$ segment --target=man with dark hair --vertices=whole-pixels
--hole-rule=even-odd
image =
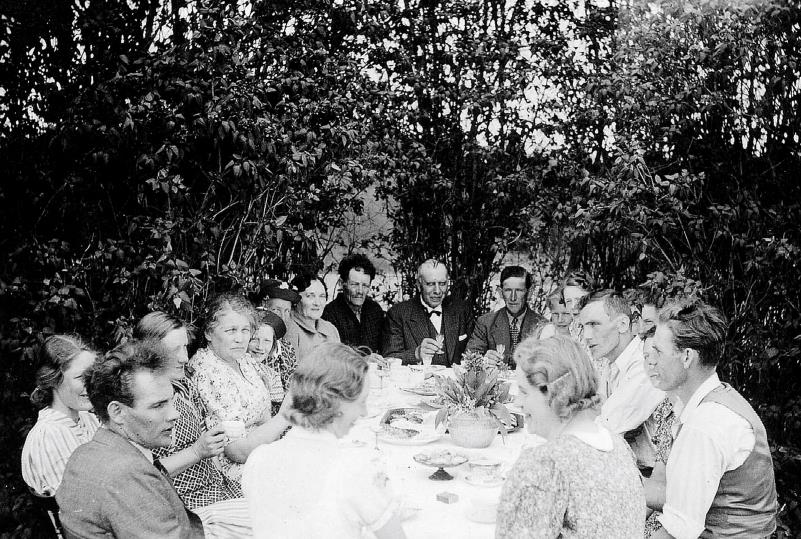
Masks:
[[[443,263],[429,258],[418,267],[416,283],[418,294],[411,299],[397,304],[389,309],[383,337],[382,352],[385,357],[397,357],[402,359],[404,364],[413,364],[430,360],[434,363],[448,366],[461,361],[461,356],[466,347],[468,337],[472,329],[472,319],[466,306],[448,294],[449,284],[448,270]]]
[[[663,527],[650,537],[704,538],[713,537],[767,538],[776,530],[777,500],[773,465],[764,425],[748,402],[731,386],[721,383],[716,372],[727,333],[727,321],[718,310],[697,300],[668,304],[660,311],[655,333],[648,351],[646,364],[651,383],[683,404],[677,423],[678,430],[667,461],[665,500],[659,519]]]
[[[173,404],[173,389],[169,374],[165,371],[166,361],[160,350],[152,344],[141,341],[120,345],[94,364],[86,374],[86,391],[102,426],[91,441],[77,448],[68,461],[61,485],[56,494],[62,524],[68,537],[192,538],[204,536],[202,525],[198,517],[187,510],[163,468],[153,458],[152,449],[171,445],[173,426],[179,415]]]
[[[476,322],[475,327],[466,349],[484,353],[487,358],[496,362],[504,362],[514,369],[513,353],[518,343],[528,336],[538,324],[545,322],[545,318],[529,309],[528,301],[532,280],[531,275],[522,266],[508,266],[502,269],[498,291],[502,296],[505,304],[503,308],[484,314]]]
[[[332,323],[339,331],[341,342],[353,347],[367,347],[372,353],[378,353],[381,343],[381,337],[385,316],[383,309],[370,296],[371,284],[376,274],[375,267],[365,255],[358,253],[345,256],[340,263],[338,269],[342,290],[333,301],[325,307],[321,318]]]
[[[582,337],[588,348],[598,370],[599,380],[599,393],[604,399],[599,419],[612,431],[626,436],[637,458],[639,466],[644,469],[653,468],[655,459],[655,449],[650,438],[655,426],[651,416],[665,396],[663,392],[653,387],[645,374],[643,355],[643,341],[635,336],[631,324],[631,311],[628,302],[616,291],[608,289],[594,292],[585,297],[579,315]]]

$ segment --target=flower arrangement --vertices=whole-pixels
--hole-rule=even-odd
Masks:
[[[435,421],[436,427],[446,422],[449,417],[464,414],[480,417],[492,416],[499,420],[502,432],[506,433],[506,425],[513,425],[510,413],[503,403],[509,400],[509,384],[499,380],[497,368],[486,363],[482,354],[474,351],[466,351],[462,356],[462,366],[454,365],[455,380],[447,377],[435,376],[438,399],[444,405],[437,415]]]

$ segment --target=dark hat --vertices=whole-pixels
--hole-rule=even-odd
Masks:
[[[285,336],[287,329],[285,324],[281,318],[274,313],[263,308],[257,308],[259,325],[268,325],[272,327],[274,331],[274,339],[277,340],[282,338]]]
[[[280,299],[288,301],[294,304],[300,301],[300,296],[297,291],[293,289],[290,285],[285,282],[273,279],[267,279],[260,283],[256,291],[250,294],[250,298],[254,305],[259,306],[268,299]]]

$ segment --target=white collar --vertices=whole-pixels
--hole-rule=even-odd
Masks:
[[[584,430],[568,432],[564,434],[573,436],[581,441],[597,450],[604,452],[612,451],[614,447],[613,439],[610,431],[600,423],[600,417],[596,417],[594,424],[597,428],[593,431]]]
[[[432,307],[427,304],[423,299],[421,294],[420,299],[420,301],[422,305],[426,311],[428,315],[430,315],[432,311],[437,311],[441,313],[442,313],[443,309],[442,304],[441,302],[440,305],[436,307]]]
[[[147,448],[129,439],[127,440],[146,457],[149,461],[149,462],[153,463],[154,458],[152,452]]]
[[[643,362],[643,341],[635,336],[614,362],[610,362],[610,365],[615,365],[621,374],[628,371],[631,367],[635,365],[637,361]]]
[[[683,408],[679,417],[679,420],[682,424],[686,422],[688,416],[696,409],[697,409],[703,399],[713,390],[722,385],[716,371],[713,372],[695,391]]]

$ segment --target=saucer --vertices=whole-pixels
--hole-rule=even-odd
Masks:
[[[481,481],[474,479],[469,475],[465,475],[464,478],[467,483],[473,486],[490,488],[500,486],[505,482],[505,478],[502,476],[493,481]]]

